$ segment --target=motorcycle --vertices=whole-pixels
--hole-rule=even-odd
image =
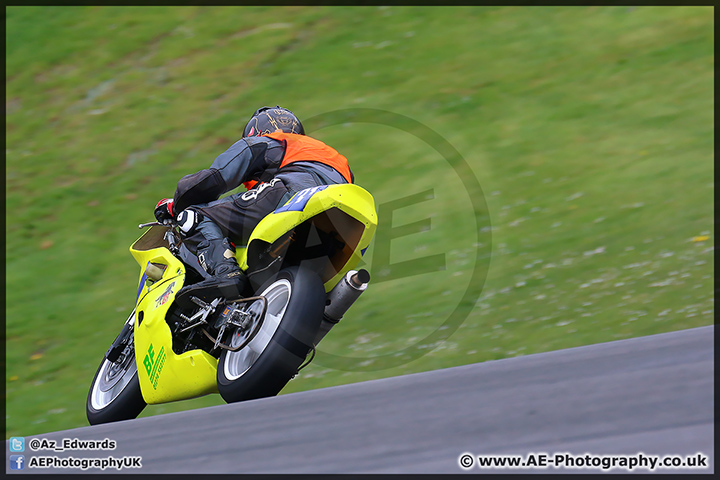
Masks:
[[[378,224],[373,195],[355,184],[320,186],[302,190],[264,218],[253,231],[246,247],[237,247],[236,258],[241,269],[248,275],[253,294],[247,297],[225,298],[219,295],[209,303],[191,296],[192,306],[179,306],[174,297],[183,285],[198,282],[206,276],[197,259],[183,244],[176,225],[165,225],[155,222],[139,225],[148,229],[129,249],[141,268],[135,307],[106,353],[92,381],[86,404],[87,419],[91,425],[136,418],[148,404],[158,404],[218,393],[228,403],[276,395],[313,359],[317,345],[367,288],[371,277],[365,269],[355,270],[372,239]]]

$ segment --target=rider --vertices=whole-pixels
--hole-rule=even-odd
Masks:
[[[178,224],[184,244],[197,256],[200,264],[210,277],[200,282],[186,286],[177,293],[176,300],[182,305],[191,305],[188,300],[191,295],[206,301],[220,295],[231,298],[243,295],[249,283],[247,277],[240,269],[235,257],[235,245],[246,246],[251,232],[264,217],[301,190],[311,187],[353,182],[353,175],[344,156],[323,142],[305,135],[302,123],[290,110],[278,106],[260,108],[252,116],[244,128],[243,137],[216,158],[209,168],[180,178],[173,199],[163,199],[156,205],[154,213],[159,222],[169,224],[174,219]],[[243,183],[247,190],[219,199],[221,195],[234,189]]]

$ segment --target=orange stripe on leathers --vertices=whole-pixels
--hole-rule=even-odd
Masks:
[[[316,161],[334,168],[346,179],[348,183],[352,183],[352,177],[347,158],[339,153],[333,148],[321,141],[304,135],[286,133],[282,132],[275,132],[263,135],[285,143],[286,147],[285,153],[280,168],[282,168],[291,163],[301,161]],[[248,181],[243,184],[249,189],[256,185],[257,181]]]

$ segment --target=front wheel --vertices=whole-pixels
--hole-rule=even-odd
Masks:
[[[124,326],[116,341],[124,338],[128,342],[116,362],[112,362],[105,357],[101,363],[93,379],[86,403],[86,412],[89,423],[94,425],[136,418],[147,405],[141,394],[136,363],[133,338],[133,332],[134,310]]]
[[[325,293],[321,279],[317,274],[304,268],[291,267],[282,270],[273,278],[260,287],[257,293],[267,299],[267,312],[261,328],[249,344],[236,352],[224,350],[219,359],[217,374],[218,389],[223,399],[229,403],[277,395],[296,373],[312,347],[312,343],[319,329],[325,304]],[[242,339],[242,333],[233,333],[232,347],[237,334],[237,345]]]

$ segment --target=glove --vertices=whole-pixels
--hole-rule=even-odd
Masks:
[[[171,223],[174,219],[173,210],[173,199],[166,198],[159,201],[155,208],[154,213],[156,219],[159,222],[166,225]]]

